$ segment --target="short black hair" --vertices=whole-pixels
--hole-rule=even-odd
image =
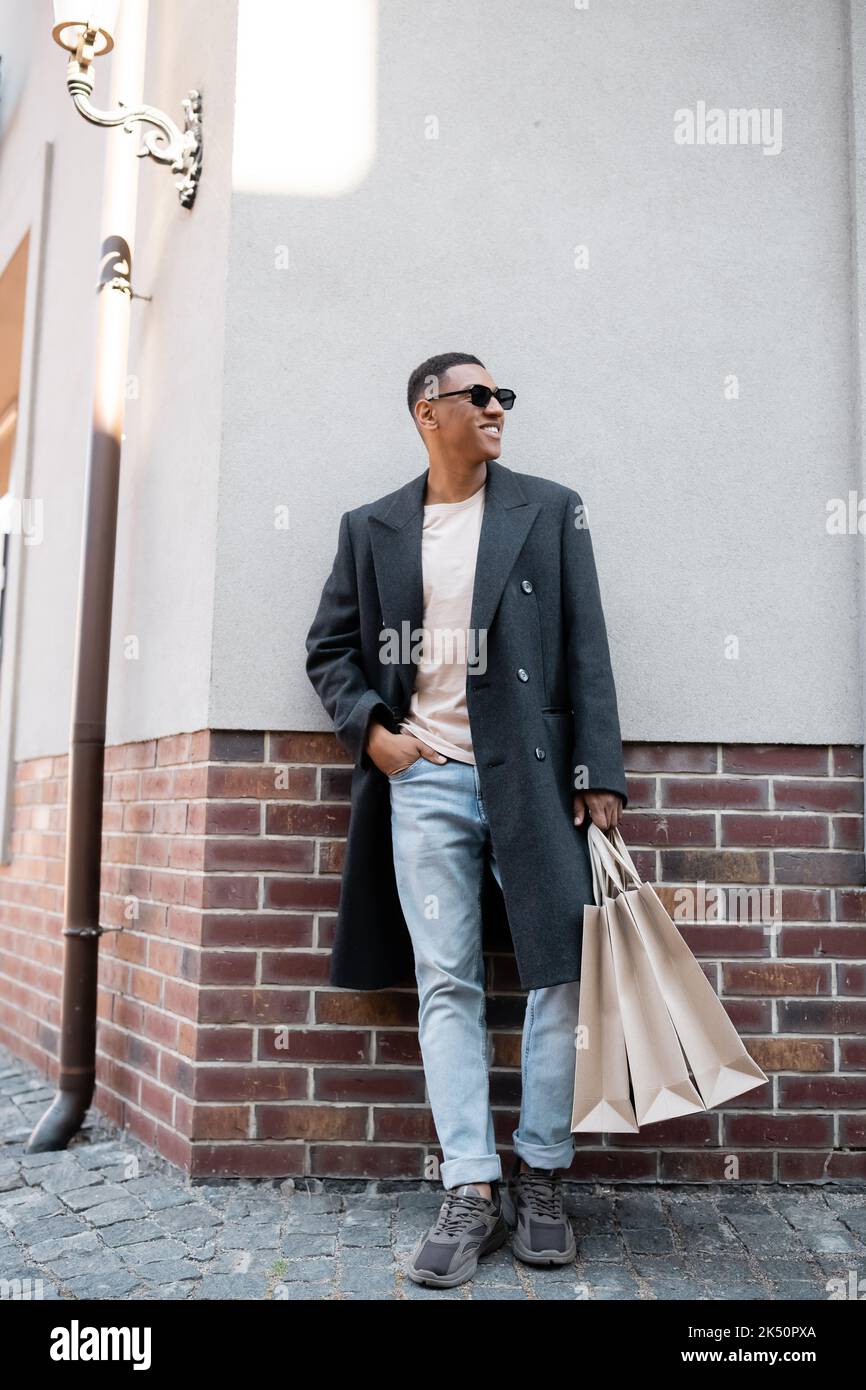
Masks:
[[[476,356],[466,353],[450,352],[430,357],[413,370],[409,378],[407,394],[409,412],[414,415],[414,406],[425,390],[427,379],[431,377],[440,378],[452,367],[462,364],[477,364],[486,370],[483,363]]]

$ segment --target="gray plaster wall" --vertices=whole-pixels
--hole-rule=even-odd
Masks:
[[[108,732],[110,744],[202,727],[324,729],[330,726],[304,674],[304,639],[332,559],[341,512],[395,488],[427,467],[404,401],[407,372],[427,354],[454,348],[475,352],[520,398],[507,423],[502,462],[576,486],[589,505],[626,738],[659,740],[862,741],[860,536],[827,534],[826,502],[860,487],[848,28],[843,0],[694,0],[521,3],[517,0],[431,0],[426,5],[353,0],[350,19],[315,28],[323,8],[258,0],[152,0],[145,98],[178,116],[186,89],[200,85],[205,97],[205,169],[194,213],[181,211],[167,170],[142,160],[136,257],[133,325],[118,538]],[[0,170],[0,244],[5,262],[25,225],[33,164],[49,144],[53,152],[32,436],[33,486],[45,500],[46,540],[27,552],[13,749],[21,759],[67,748],[82,497],[92,375],[102,136],[73,112],[64,88],[64,57],[50,41],[51,5],[0,5],[5,80]],[[678,146],[674,112],[697,105],[782,111],[781,151],[765,156],[760,145]],[[740,397],[724,398],[731,373]]]
[[[281,115],[281,91],[272,91],[274,139],[268,188],[256,192],[236,169],[229,274],[211,715],[216,725],[319,729],[329,726],[303,671],[303,641],[333,555],[340,512],[397,487],[427,466],[403,400],[407,372],[430,352],[474,351],[519,399],[507,422],[502,462],[575,485],[588,502],[627,739],[861,740],[859,562],[863,536],[826,534],[827,501],[858,486],[852,336],[847,40],[843,4],[793,0],[667,0],[663,6],[620,0],[590,5],[436,1],[423,7],[381,3],[373,46],[356,54],[375,69],[375,149],[369,167],[352,185],[327,193],[298,193],[292,145],[311,138],[310,127]],[[768,155],[760,145],[677,145],[674,112],[708,106],[781,109],[781,150]],[[272,511],[282,503],[290,513],[289,530],[275,530]],[[729,373],[738,379],[739,399],[724,398]],[[575,269],[577,246],[588,247],[589,268]],[[309,56],[327,78],[327,54]],[[238,111],[247,99],[239,71]]]

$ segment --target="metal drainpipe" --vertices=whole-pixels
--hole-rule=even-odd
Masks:
[[[53,1102],[38,1122],[26,1146],[27,1153],[62,1149],[79,1129],[92,1099],[95,1085],[96,1029],[104,753],[120,459],[126,387],[132,275],[132,256],[138,191],[137,127],[131,134],[120,128],[88,132],[91,138],[107,140],[103,193],[92,428],[84,495],[84,517],[76,630],[69,763],[64,901],[62,1006],[58,1087]],[[114,50],[110,57],[96,62],[111,62],[111,107],[140,102],[143,87],[147,28],[148,0],[123,5]]]

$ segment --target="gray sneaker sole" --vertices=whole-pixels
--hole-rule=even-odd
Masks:
[[[508,1240],[508,1229],[501,1215],[499,1220],[491,1232],[476,1250],[469,1252],[463,1264],[446,1275],[438,1275],[414,1270],[411,1265],[406,1270],[408,1277],[416,1283],[433,1287],[453,1287],[472,1278],[476,1270],[479,1259],[499,1248]]]

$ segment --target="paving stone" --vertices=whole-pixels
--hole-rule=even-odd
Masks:
[[[60,1194],[78,1190],[97,1184],[101,1181],[98,1175],[87,1171],[77,1164],[65,1163],[56,1166],[47,1171],[43,1169],[30,1170],[27,1175],[27,1181],[38,1182],[44,1192]]]
[[[119,1222],[100,1228],[101,1238],[108,1247],[115,1248],[131,1245],[140,1245],[150,1240],[156,1240],[164,1238],[165,1233],[155,1221],[144,1218]]]
[[[285,1224],[287,1232],[328,1235],[336,1235],[341,1225],[340,1215],[336,1213],[324,1213],[320,1214],[304,1212],[299,1215],[290,1210],[287,1216]]]
[[[201,1268],[191,1261],[180,1259],[173,1259],[146,1264],[142,1273],[149,1282],[160,1283],[192,1279],[200,1279],[204,1277]]]
[[[863,1243],[856,1235],[840,1226],[834,1230],[812,1229],[802,1229],[799,1234],[803,1245],[809,1251],[823,1254],[839,1252],[849,1252],[853,1255],[866,1256]]]
[[[674,1249],[673,1239],[670,1231],[663,1227],[654,1229],[648,1227],[632,1229],[625,1227],[622,1231],[622,1240],[630,1254],[658,1254],[673,1253]]]
[[[325,1235],[302,1233],[291,1231],[282,1237],[280,1244],[280,1250],[288,1259],[297,1259],[312,1256],[331,1256],[336,1253],[337,1245],[336,1235]]]
[[[386,1292],[393,1295],[396,1291],[396,1270],[390,1274],[382,1270],[371,1270],[360,1267],[344,1267],[340,1274],[339,1287],[341,1291],[351,1291],[371,1295],[377,1292]]]
[[[131,1220],[147,1214],[147,1208],[137,1199],[131,1196],[120,1199],[115,1202],[110,1202],[86,1209],[86,1218],[91,1224],[100,1227],[110,1226],[120,1222]]]
[[[52,1195],[43,1195],[39,1189],[26,1189],[26,1199],[15,1204],[7,1203],[0,1211],[0,1221],[9,1229],[14,1231],[30,1222],[41,1221],[55,1214],[60,1214],[64,1210],[61,1199]]]
[[[271,1223],[265,1225],[250,1221],[228,1223],[222,1227],[220,1242],[223,1248],[243,1250],[262,1249],[277,1249],[280,1244],[279,1223]]]
[[[272,1298],[278,1301],[295,1301],[326,1300],[334,1295],[331,1284],[311,1282],[296,1281],[296,1282],[278,1284],[272,1292]]]
[[[128,1181],[122,1185],[122,1191],[138,1197],[142,1201],[152,1210],[159,1211],[190,1204],[190,1194],[187,1188],[179,1183],[173,1185],[161,1178],[149,1176]]]
[[[36,1261],[41,1263],[55,1260],[66,1254],[87,1252],[101,1248],[96,1232],[84,1231],[73,1235],[39,1241],[29,1247],[31,1257]]]
[[[140,1243],[122,1246],[118,1248],[119,1257],[123,1262],[132,1267],[145,1268],[151,1264],[177,1258],[184,1258],[187,1253],[186,1247],[179,1241],[165,1237],[162,1237]]]
[[[135,1276],[122,1271],[100,1271],[68,1279],[64,1282],[76,1299],[120,1299],[137,1287],[138,1281]]]
[[[16,1238],[27,1246],[39,1240],[53,1238],[57,1239],[89,1231],[88,1225],[79,1218],[60,1211],[55,1215],[26,1222],[16,1227],[15,1232]]]
[[[617,1260],[622,1260],[624,1256],[623,1242],[618,1235],[596,1235],[582,1237],[578,1242],[578,1257],[582,1259]]]
[[[63,1193],[62,1200],[69,1209],[80,1212],[84,1212],[106,1203],[128,1199],[128,1194],[119,1186],[111,1184],[99,1183]]]
[[[170,1208],[160,1213],[160,1224],[168,1230],[177,1231],[200,1229],[212,1226],[218,1226],[222,1224],[221,1217],[209,1207],[200,1202],[193,1202],[186,1205]]]
[[[267,1281],[262,1275],[233,1275],[207,1274],[202,1277],[197,1289],[197,1298],[202,1299],[237,1301],[237,1300],[261,1300],[267,1295]]]

